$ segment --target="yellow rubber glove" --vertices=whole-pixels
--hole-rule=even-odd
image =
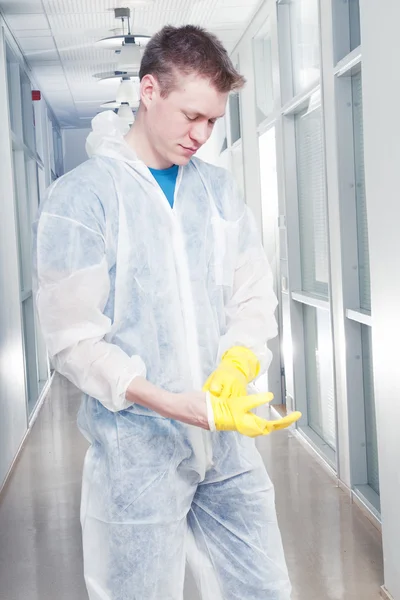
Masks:
[[[218,367],[210,376],[203,387],[203,391],[208,391],[213,395],[222,398],[238,397],[247,395],[247,386],[252,380],[256,378],[260,370],[260,365],[259,361],[253,352],[246,347],[234,346],[224,354]]]
[[[212,409],[214,419],[215,429],[219,431],[237,431],[243,435],[250,437],[264,436],[269,434],[274,431],[286,428],[301,418],[302,414],[299,412],[294,412],[284,417],[277,420],[267,420],[260,417],[251,412],[252,409],[267,403],[273,399],[273,394],[269,393],[265,393],[225,399],[216,397],[208,392],[208,400]]]

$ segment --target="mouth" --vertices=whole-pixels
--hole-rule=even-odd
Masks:
[[[180,147],[181,146],[185,152],[193,154],[198,151],[199,147],[189,147],[183,146],[181,143]]]

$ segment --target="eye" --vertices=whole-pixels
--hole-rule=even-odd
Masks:
[[[216,123],[216,119],[210,119],[209,122],[209,124],[214,125]]]
[[[185,116],[188,121],[195,121],[197,117],[189,117],[185,112],[184,114]]]

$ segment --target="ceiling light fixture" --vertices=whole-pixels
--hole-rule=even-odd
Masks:
[[[133,118],[133,112],[128,103],[122,103],[122,104],[118,110],[118,114],[121,118],[125,119],[129,119]]]
[[[129,8],[114,8],[115,19],[122,19],[122,26],[123,34],[104,38],[98,41],[95,45],[105,48],[116,49],[126,46],[136,46],[137,49],[146,45],[150,38],[149,36],[138,33],[131,33],[130,20],[130,16],[131,12]],[[127,32],[125,35],[125,25],[127,25]]]
[[[135,67],[139,68],[142,56],[140,48],[136,43],[125,43],[120,50],[116,50],[115,52],[117,56],[118,66],[119,69],[123,70],[127,69],[127,70],[131,69]]]
[[[117,100],[113,100],[104,103],[100,105],[101,108],[112,109],[112,110],[117,109],[121,107],[122,103],[115,101]],[[138,102],[135,106],[135,104],[125,103],[128,104],[133,109],[138,109],[139,105]]]
[[[123,80],[129,80],[138,83],[139,79],[138,76],[137,71],[127,72],[129,71],[116,71],[98,73],[92,76],[97,79],[99,84],[106,85],[110,84],[116,86]]]
[[[117,111],[118,117],[120,118],[127,123],[127,124],[132,125],[135,119],[134,113],[133,111],[127,103],[123,103]]]
[[[122,104],[127,102],[129,105],[133,105],[138,104],[139,100],[139,96],[137,86],[133,80],[123,78],[121,83],[116,94],[116,101]]]

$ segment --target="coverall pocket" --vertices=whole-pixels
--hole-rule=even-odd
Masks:
[[[126,467],[161,464],[165,465],[175,452],[176,438],[175,427],[174,429],[173,422],[147,409],[140,407],[137,412],[134,410],[121,411],[116,414],[116,423],[120,456],[120,464]],[[128,465],[124,462],[126,457],[128,457]]]
[[[214,236],[214,264],[215,280],[217,285],[232,287],[234,280],[234,275],[238,259],[239,241],[239,222],[226,221],[220,217],[216,216],[212,218],[212,224]]]
[[[116,415],[116,423],[118,440],[119,466],[119,511],[130,510],[144,512],[151,506],[153,496],[157,495],[156,490],[171,472],[177,447],[177,436],[172,422],[165,418],[135,413],[131,411],[122,411]]]

